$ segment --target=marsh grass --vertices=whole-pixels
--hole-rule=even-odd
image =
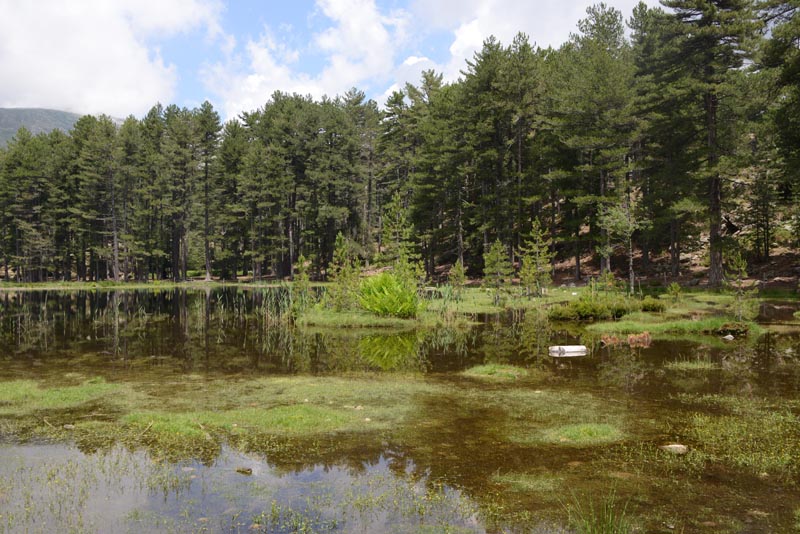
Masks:
[[[565,478],[548,472],[534,473],[509,472],[502,474],[497,473],[491,477],[493,482],[504,486],[515,492],[545,494],[539,498],[546,498],[548,494],[554,494],[561,488],[564,483]]]
[[[753,475],[764,473],[788,477],[796,475],[800,469],[800,423],[796,415],[784,411],[774,412],[768,411],[749,414],[725,415],[717,416],[697,413],[691,417],[687,434],[713,460],[741,469]]]
[[[514,381],[529,375],[526,369],[516,366],[492,363],[473,367],[464,371],[462,375],[473,378],[478,378],[502,381]]]
[[[664,364],[665,368],[672,371],[694,372],[697,371],[711,371],[721,369],[721,366],[712,361],[709,357],[701,357],[698,359],[681,359],[668,362]]]
[[[3,382],[0,388],[0,415],[19,414],[29,414],[35,412],[57,409],[67,409],[72,408],[107,397],[119,389],[115,384],[108,383],[102,378],[93,378],[78,385],[49,388],[42,387],[39,382],[31,380],[18,380]]]
[[[624,318],[618,321],[612,322],[596,323],[586,326],[588,331],[598,333],[630,334],[639,333],[646,330],[652,334],[691,334],[724,335],[726,328],[733,323],[730,318],[722,317],[708,317],[695,319],[661,320],[646,318],[642,315],[637,315],[635,320]],[[762,328],[755,323],[749,322],[739,323],[747,329],[747,338],[756,338],[763,332]]]
[[[591,498],[583,500],[574,495],[572,502],[566,506],[570,523],[576,530],[577,534],[629,534],[634,532],[634,525],[627,511],[627,503],[620,503],[613,491],[604,497],[598,502]]]
[[[580,423],[550,428],[543,431],[543,441],[550,443],[572,446],[585,446],[606,444],[621,441],[624,437],[624,433],[615,426],[607,423]]]
[[[314,306],[298,317],[297,322],[298,326],[310,326],[332,328],[375,328],[379,327],[388,328],[412,328],[418,322],[414,319],[409,319],[387,316],[379,316],[369,312],[356,310],[348,311],[337,311],[319,306]]]
[[[144,427],[152,423],[152,431],[156,433],[167,433],[193,438],[201,438],[209,434],[209,429],[217,429],[231,432],[254,431],[269,431],[276,434],[294,434],[325,433],[353,427],[355,422],[364,417],[358,417],[355,411],[349,411],[305,404],[286,406],[277,406],[269,409],[253,408],[244,408],[229,410],[224,412],[212,411],[203,411],[184,413],[142,412],[131,414],[123,418],[124,423]]]

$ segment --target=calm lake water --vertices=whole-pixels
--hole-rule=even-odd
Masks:
[[[573,532],[570,519],[610,503],[633,520],[640,532],[796,532],[800,526],[800,401],[800,337],[792,327],[754,339],[725,342],[716,338],[655,339],[649,347],[601,346],[599,338],[578,327],[556,326],[535,312],[484,317],[476,327],[399,330],[293,327],[277,317],[280,298],[275,291],[230,289],[207,291],[0,292],[0,390],[34,382],[41,388],[67,386],[101,380],[102,387],[123,386],[130,403],[149,414],[162,410],[203,411],[203,418],[255,408],[259,388],[278,387],[294,402],[358,415],[365,428],[274,440],[218,439],[200,454],[170,453],[147,445],[148,425],[134,433],[144,443],[87,441],[79,436],[125,417],[110,393],[61,413],[42,406],[20,413],[13,394],[0,403],[0,532]],[[398,399],[382,398],[387,406],[343,405],[368,385],[398,392]],[[765,323],[791,323],[796,303],[772,303],[761,308]],[[590,350],[587,357],[553,359],[547,352],[552,344],[586,344]],[[506,364],[525,369],[518,375],[475,376],[468,371],[484,364]],[[687,445],[690,453],[679,455],[659,449],[670,442]],[[197,423],[204,433],[213,433],[206,423]]]

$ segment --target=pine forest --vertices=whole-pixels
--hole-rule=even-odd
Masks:
[[[334,98],[318,99],[280,92],[265,96],[265,105],[224,123],[209,101],[194,109],[157,104],[143,117],[82,116],[69,134],[59,130],[35,135],[22,128],[0,153],[0,277],[26,282],[53,280],[185,280],[192,277],[232,280],[246,276],[256,280],[293,278],[301,261],[313,279],[325,280],[339,240],[345,240],[364,266],[390,265],[406,252],[419,261],[429,280],[443,279],[456,264],[470,276],[482,276],[490,250],[517,265],[532,235],[540,237],[552,261],[567,263],[576,279],[589,261],[601,272],[613,270],[626,279],[659,263],[665,275],[680,275],[682,254],[703,253],[710,287],[722,284],[728,259],[740,254],[752,262],[766,262],[778,247],[796,251],[800,229],[800,5],[796,0],[662,0],[663,7],[638,6],[628,15],[602,3],[589,8],[568,41],[557,49],[536,47],[534,36],[519,34],[508,44],[489,37],[452,84],[432,70],[378,104],[356,88]]]

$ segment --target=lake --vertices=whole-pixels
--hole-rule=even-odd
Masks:
[[[537,310],[477,317],[475,325],[387,329],[296,327],[280,313],[281,289],[161,289],[129,291],[0,291],[0,532],[521,532],[564,533],[603,510],[628,519],[642,532],[795,532],[800,525],[800,401],[800,336],[796,326],[771,328],[761,338],[725,341],[716,337],[660,338],[632,347],[624,339],[609,345],[580,326],[553,324]],[[792,323],[796,302],[763,305],[763,323]],[[549,345],[588,345],[587,357],[550,357]]]

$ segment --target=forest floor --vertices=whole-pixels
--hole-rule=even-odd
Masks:
[[[682,254],[680,274],[674,278],[670,272],[670,259],[668,254],[651,258],[648,268],[643,267],[641,253],[637,251],[634,257],[634,270],[638,283],[649,286],[665,286],[672,282],[676,282],[685,287],[699,286],[704,288],[708,283],[707,272],[708,268],[703,252]],[[772,249],[769,260],[751,263],[748,268],[749,277],[746,281],[751,285],[757,285],[760,289],[775,290],[800,290],[800,252],[785,248]],[[574,257],[556,263],[554,281],[555,286],[572,284],[581,285],[587,282],[589,278],[600,276],[599,257],[588,254],[581,258],[581,280],[576,282]],[[614,255],[610,261],[616,278],[623,280],[627,279],[627,258],[623,255]]]

